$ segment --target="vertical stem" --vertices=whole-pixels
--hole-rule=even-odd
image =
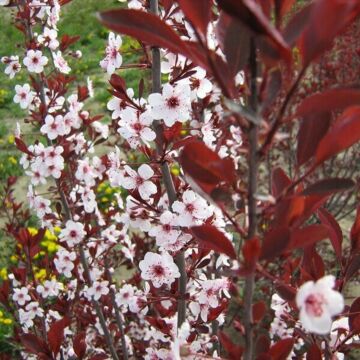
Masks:
[[[249,225],[247,238],[250,239],[255,236],[257,226],[256,203],[257,182],[258,166],[257,150],[258,142],[258,130],[256,124],[252,123],[250,126],[249,135],[249,159],[248,194],[248,219]],[[254,349],[253,328],[252,304],[255,280],[255,272],[253,272],[246,277],[244,295],[244,316],[245,338],[245,347],[244,360],[252,360]],[[249,63],[251,75],[250,84],[251,90],[250,101],[250,105],[255,114],[257,111],[257,86],[256,82],[257,76],[257,68],[256,47],[253,38],[251,42],[250,58]]]
[[[186,303],[185,299],[186,291],[187,278],[184,253],[180,251],[177,255],[175,260],[180,272],[180,277],[178,281],[180,295],[178,301],[178,327],[180,327],[185,320],[186,314]],[[159,93],[161,92],[161,70],[160,49],[156,47],[152,47],[152,91]],[[165,188],[168,196],[170,209],[173,203],[177,198],[176,192],[171,175],[169,167],[165,160],[161,165],[162,176]],[[158,156],[162,158],[163,152],[162,145],[163,131],[162,124],[158,121],[154,121],[154,128],[156,135],[157,142],[156,143]],[[150,0],[150,12],[158,16],[159,14],[159,7],[158,0]]]

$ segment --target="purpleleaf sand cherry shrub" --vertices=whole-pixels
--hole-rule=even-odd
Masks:
[[[345,301],[342,292],[359,270],[360,218],[357,214],[347,243],[335,218],[325,208],[334,193],[355,193],[356,185],[352,179],[342,178],[324,179],[312,184],[308,177],[323,163],[360,140],[360,111],[356,103],[358,88],[346,89],[352,96],[339,96],[333,110],[343,110],[331,125],[318,132],[316,124],[302,128],[301,136],[288,132],[284,118],[291,110],[293,122],[314,122],[307,108],[317,108],[324,117],[326,97],[313,95],[294,109],[291,103],[304,74],[310,65],[355,18],[360,12],[358,1],[318,0],[293,15],[291,11],[294,1],[213,0],[170,0],[128,1],[128,7],[101,13],[100,19],[110,30],[104,58],[99,58],[99,68],[108,78],[112,97],[107,105],[111,123],[87,110],[86,101],[93,92],[92,84],[78,85],[66,60],[77,50],[69,35],[58,36],[58,22],[67,0],[9,0],[0,3],[13,9],[15,25],[24,35],[23,48],[2,58],[5,73],[14,78],[19,70],[29,75],[28,83],[15,86],[14,102],[28,111],[27,120],[33,127],[35,140],[16,128],[16,142],[28,180],[27,204],[17,204],[12,194],[13,180],[6,185],[4,203],[8,206],[6,232],[16,240],[19,260],[0,287],[0,302],[16,321],[12,342],[20,349],[15,356],[26,359],[232,359],[341,358],[355,347],[359,330],[359,297],[351,303]],[[295,151],[306,156],[306,161],[298,162],[296,174],[289,174],[281,167],[271,168],[270,155],[282,156],[283,141],[294,136],[299,139]],[[127,88],[121,72],[126,67],[151,70],[151,80],[144,75],[137,89]],[[127,64],[121,49],[124,34],[138,40],[139,64]],[[46,229],[58,237],[58,247],[54,255],[39,251]],[[30,233],[25,224],[29,217],[26,207],[38,218],[38,233]],[[112,195],[110,201],[103,205],[98,191],[105,187]],[[274,118],[269,109],[275,102],[282,105]],[[325,256],[322,244],[330,239],[331,248]],[[40,268],[46,274],[39,279],[34,272]],[[327,14],[322,25],[318,26],[320,14]]]

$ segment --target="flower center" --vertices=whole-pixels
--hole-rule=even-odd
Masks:
[[[191,204],[186,204],[186,210],[190,213],[192,213],[194,210],[195,209],[193,204],[189,203]]]
[[[157,265],[153,266],[153,271],[156,276],[164,276],[165,272],[163,267],[160,265]]]
[[[166,232],[170,232],[171,230],[171,226],[168,224],[164,224],[163,226],[163,230]]]
[[[177,97],[173,96],[168,99],[167,100],[167,104],[169,108],[175,108],[179,106],[179,99]]]
[[[135,123],[132,125],[133,129],[137,132],[140,132],[142,130],[143,126],[139,123]]]
[[[313,316],[318,317],[320,317],[323,313],[323,306],[325,302],[325,301],[324,297],[320,294],[310,294],[305,301],[305,304],[306,312]]]

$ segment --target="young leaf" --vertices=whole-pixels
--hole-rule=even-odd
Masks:
[[[191,227],[191,231],[195,237],[200,243],[203,246],[216,252],[223,253],[233,259],[236,259],[236,253],[234,248],[231,242],[225,235],[225,234],[212,225],[200,225],[202,226]]]

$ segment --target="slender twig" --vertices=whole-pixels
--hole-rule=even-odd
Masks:
[[[251,123],[249,133],[249,161],[248,188],[248,218],[249,226],[247,235],[248,240],[254,237],[256,233],[257,224],[256,205],[256,199],[255,195],[257,191],[258,159],[257,153],[258,133],[258,129],[256,123]],[[251,360],[253,357],[254,347],[252,305],[255,282],[255,272],[253,272],[245,278],[244,301],[244,316],[245,338],[245,345],[244,360]],[[257,111],[257,63],[256,48],[254,39],[251,40],[250,58],[249,63],[251,74],[250,84],[251,90],[250,101],[250,105],[255,114]]]
[[[179,328],[185,320],[186,312],[186,303],[185,298],[186,292],[187,276],[186,272],[184,252],[179,252],[176,257],[176,263],[179,269],[180,277],[178,282],[179,286],[178,313],[177,322]],[[161,72],[160,49],[156,47],[152,47],[152,92],[161,93]],[[169,167],[166,161],[161,162],[161,170],[164,184],[168,197],[170,207],[177,198],[176,192]],[[163,152],[162,145],[163,130],[162,125],[159,121],[154,121],[154,128],[156,135],[157,154],[161,157]],[[150,0],[150,11],[157,16],[159,15],[158,0]]]

